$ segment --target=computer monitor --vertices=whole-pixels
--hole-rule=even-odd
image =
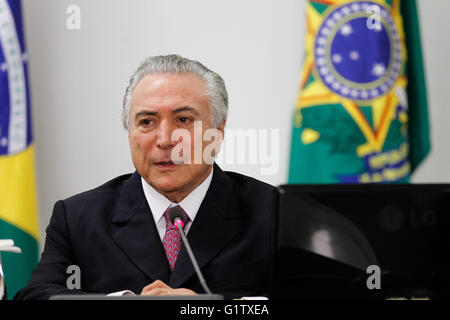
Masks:
[[[391,184],[387,185],[288,185],[280,186],[275,193],[273,221],[272,260],[270,295],[271,299],[338,299],[443,298],[450,298],[450,265],[448,257],[450,253],[450,185],[419,185]]]

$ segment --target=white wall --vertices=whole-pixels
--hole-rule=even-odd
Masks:
[[[301,68],[304,41],[304,0],[248,0],[244,1],[194,0],[57,0],[24,0],[25,29],[29,56],[37,156],[37,177],[42,240],[55,201],[94,187],[120,174],[133,171],[127,143],[127,135],[120,122],[122,96],[131,73],[146,56],[170,53],[176,53],[199,60],[223,76],[228,87],[230,98],[230,113],[228,123],[229,128],[280,129],[280,171],[274,176],[261,176],[259,166],[223,166],[274,184],[286,182],[291,128],[291,121]],[[447,168],[450,152],[445,140],[450,132],[446,124],[450,112],[445,106],[450,94],[447,76],[450,72],[450,63],[446,60],[450,47],[445,37],[450,33],[450,24],[444,15],[450,11],[450,0],[419,0],[422,17],[426,60],[429,82],[434,151],[417,173],[415,181],[450,181],[450,172]],[[81,8],[82,30],[71,31],[66,28],[66,9],[73,3]]]
[[[414,176],[414,182],[435,182],[450,183],[450,128],[449,124],[450,120],[450,79],[450,21],[448,18],[448,12],[450,12],[450,1],[446,0],[418,0],[420,11],[422,26],[422,43],[424,50],[427,77],[428,81],[429,111],[431,127],[432,145],[432,150],[429,156]]]

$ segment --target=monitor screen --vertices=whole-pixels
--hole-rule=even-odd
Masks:
[[[449,296],[448,255],[450,251],[450,185],[399,185],[287,185],[279,187],[275,195],[273,251],[273,263],[271,285],[271,298],[327,298],[385,299],[396,298],[441,298]]]

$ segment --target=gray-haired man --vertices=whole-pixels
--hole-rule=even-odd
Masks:
[[[221,77],[198,62],[175,55],[148,57],[133,75],[124,97],[123,124],[128,131],[131,154],[136,172],[116,178],[97,188],[57,202],[48,228],[44,252],[29,284],[15,296],[19,299],[46,299],[55,294],[86,293],[112,293],[128,289],[138,294],[151,295],[193,294],[203,292],[186,251],[167,217],[168,208],[180,206],[186,217],[185,231],[207,282],[212,292],[231,297],[267,294],[270,216],[273,187],[250,177],[223,171],[211,161],[217,153],[223,138],[228,108],[228,95]],[[71,265],[78,265],[81,271],[81,288],[68,290],[66,269]]]

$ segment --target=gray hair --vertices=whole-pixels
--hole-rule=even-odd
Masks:
[[[185,73],[189,73],[197,75],[205,81],[207,89],[207,96],[210,102],[211,114],[211,125],[216,128],[227,118],[228,108],[228,95],[224,81],[219,75],[206,67],[198,61],[190,60],[177,55],[167,55],[165,56],[153,56],[146,59],[133,74],[124,95],[123,104],[122,121],[125,129],[129,130],[129,119],[131,96],[134,90],[141,79],[148,74],[169,73],[174,74]]]

